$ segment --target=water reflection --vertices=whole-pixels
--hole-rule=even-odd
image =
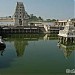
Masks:
[[[24,52],[25,48],[28,44],[28,41],[24,41],[22,37],[21,39],[14,40],[14,45],[16,49],[17,56],[22,56]]]
[[[27,47],[29,41],[33,41],[44,40],[57,40],[58,39],[57,35],[43,34],[12,34],[14,35],[10,35],[4,36],[4,39],[7,41],[13,41],[14,42],[14,46],[16,50],[16,55],[19,57],[23,56],[23,55],[25,51],[26,46]],[[59,42],[58,46],[59,44],[59,48],[63,48],[64,53],[65,57],[69,57],[71,54],[74,49],[75,51],[75,46],[74,48],[75,45],[65,45],[64,43],[60,44]],[[4,51],[0,52],[3,53],[3,52]]]
[[[14,35],[10,35],[4,36],[4,39],[7,41],[11,41],[9,42],[13,41],[14,42],[14,46],[16,50],[16,53],[18,57],[23,56],[25,49],[28,44],[28,41],[38,41],[39,39],[43,39],[43,36],[45,35],[33,34],[12,34]]]
[[[75,45],[73,44],[69,44],[69,42],[66,46],[63,42],[62,44],[60,43],[61,44],[58,43],[60,49],[63,49],[64,54],[66,58],[70,56],[75,49]]]
[[[5,47],[1,47],[0,45],[0,52],[2,57],[3,55],[3,54],[5,50],[4,51]]]
[[[15,46],[17,56],[20,56],[18,57],[23,56],[25,49],[28,44],[28,41],[33,41],[44,40],[48,40],[57,39],[57,36],[56,35],[44,34],[13,34],[11,35],[3,36],[6,41],[11,41],[9,42],[13,41],[14,43],[14,48]]]
[[[5,50],[4,50],[6,47],[5,43],[1,43],[0,41],[0,52],[2,57],[3,55],[3,54]]]
[[[3,37],[4,41],[5,39],[6,46],[6,50],[4,54],[6,54],[2,57],[0,57],[0,71],[2,71],[2,72],[7,74],[7,72],[10,73],[8,72],[19,73],[17,72],[22,73],[22,72],[25,73],[29,73],[33,72],[31,73],[35,72],[39,73],[42,72],[40,73],[45,72],[49,73],[52,72],[66,72],[64,71],[65,69],[65,65],[68,68],[72,67],[69,65],[72,65],[73,68],[73,62],[72,64],[73,60],[72,58],[74,57],[71,57],[71,64],[67,65],[65,64],[67,63],[64,58],[63,55],[64,54],[60,51],[57,50],[61,50],[57,48],[57,41],[58,43],[57,38],[59,38],[54,35],[46,34],[47,35],[33,34],[26,34],[28,35],[24,34],[25,35],[21,34],[11,34],[13,35],[8,35]],[[65,50],[63,51],[67,53],[69,51],[65,51]],[[20,57],[22,57],[17,59],[17,56]],[[60,45],[60,49],[62,46],[63,45]],[[66,54],[65,54],[66,56],[68,55]],[[46,40],[48,41],[45,41]],[[3,68],[5,69],[2,69]]]
[[[48,34],[44,35],[43,39],[46,40],[54,40],[58,39],[58,36],[54,34]]]

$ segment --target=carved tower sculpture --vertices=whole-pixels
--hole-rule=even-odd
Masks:
[[[26,12],[24,7],[23,2],[17,2],[16,10],[15,11],[14,15],[15,21],[15,25],[18,26],[27,26],[28,24],[28,16],[27,12]]]

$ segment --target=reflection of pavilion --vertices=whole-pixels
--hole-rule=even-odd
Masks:
[[[65,57],[69,57],[71,54],[73,50],[74,52],[75,48],[75,45],[67,45],[67,46],[63,44],[61,44],[60,43],[59,48],[62,48],[64,53]]]

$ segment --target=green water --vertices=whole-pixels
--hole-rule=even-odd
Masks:
[[[6,45],[6,47],[4,51],[3,50],[3,55],[4,56],[0,55],[0,75],[42,75],[46,74],[45,75],[49,74],[50,75],[55,74],[53,75],[58,74],[56,75],[66,74],[66,69],[74,69],[75,67],[75,63],[74,65],[75,61],[74,58],[75,52],[75,48],[71,46],[72,47],[67,50],[64,45],[60,47],[57,46],[58,42],[58,40],[56,36],[52,35],[41,35],[43,34],[39,35],[38,34],[30,35],[25,35],[21,34],[19,35],[14,35],[4,36],[3,38]],[[0,52],[1,54],[1,50]]]

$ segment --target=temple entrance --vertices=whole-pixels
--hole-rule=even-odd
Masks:
[[[22,21],[23,20],[19,19],[19,24],[22,25]]]

